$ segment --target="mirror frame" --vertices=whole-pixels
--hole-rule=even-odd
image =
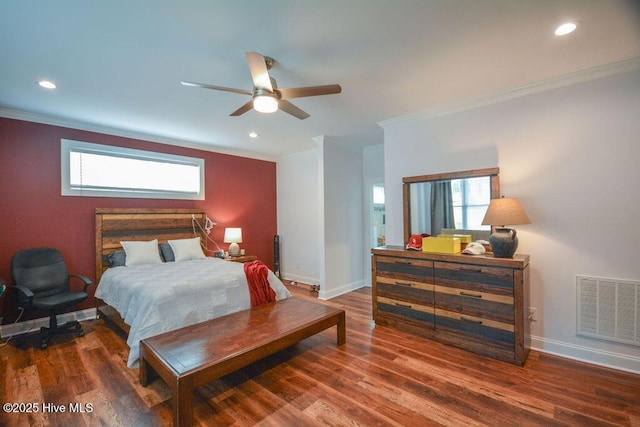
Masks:
[[[491,192],[490,199],[500,198],[499,168],[495,168],[490,168],[444,173],[407,177],[403,177],[403,212],[404,234],[404,248],[408,244],[410,236],[410,226],[411,222],[410,213],[410,184],[415,183],[446,180],[488,176],[490,177]]]

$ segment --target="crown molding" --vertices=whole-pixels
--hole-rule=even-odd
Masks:
[[[276,156],[272,156],[262,153],[247,151],[228,149],[228,148],[174,138],[167,137],[122,129],[52,116],[43,114],[0,107],[0,117],[44,124],[63,127],[84,131],[93,132],[163,144],[235,156],[268,161],[276,161]]]
[[[430,119],[502,102],[542,92],[602,78],[622,74],[640,69],[640,56],[632,59],[607,64],[536,82],[526,85],[491,94],[473,98],[398,117],[377,122],[378,125],[384,128],[416,121]]]

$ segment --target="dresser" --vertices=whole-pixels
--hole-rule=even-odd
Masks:
[[[496,258],[491,255],[437,254],[406,250],[402,247],[384,246],[372,249],[372,278],[373,318],[377,325],[386,326],[518,365],[524,365],[530,346],[530,338],[528,317],[529,295],[529,255],[516,254],[513,258]]]

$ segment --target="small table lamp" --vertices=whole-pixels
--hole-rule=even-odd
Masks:
[[[505,225],[513,225],[530,224],[531,222],[526,213],[516,198],[503,198],[492,199],[482,222],[482,225],[489,225],[496,226],[495,231],[490,238],[490,243],[492,251],[495,257],[500,258],[512,258],[518,246],[518,240],[516,236],[516,230],[511,228],[506,228]]]
[[[225,228],[224,241],[226,243],[230,243],[228,250],[230,255],[234,257],[240,255],[240,249],[238,243],[242,243],[242,233],[241,228]]]

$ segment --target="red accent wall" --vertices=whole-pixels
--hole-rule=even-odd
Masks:
[[[95,280],[95,246],[94,208],[204,208],[211,219],[217,223],[210,235],[225,251],[229,245],[223,243],[224,227],[241,227],[243,232],[243,247],[248,255],[253,253],[273,269],[273,238],[276,233],[277,216],[276,199],[276,164],[271,162],[79,130],[11,119],[0,118],[0,277],[12,286],[10,263],[13,254],[21,249],[46,246],[55,247],[61,251],[71,273],[83,274]],[[61,163],[60,142],[62,138],[201,158],[205,158],[205,201],[197,201],[61,196]],[[5,318],[3,323],[13,322],[16,311],[9,291],[2,298],[0,308]],[[80,308],[94,307],[94,300],[92,296]],[[95,290],[95,284],[91,289],[91,296]],[[216,245],[210,244],[209,248],[214,249]]]

